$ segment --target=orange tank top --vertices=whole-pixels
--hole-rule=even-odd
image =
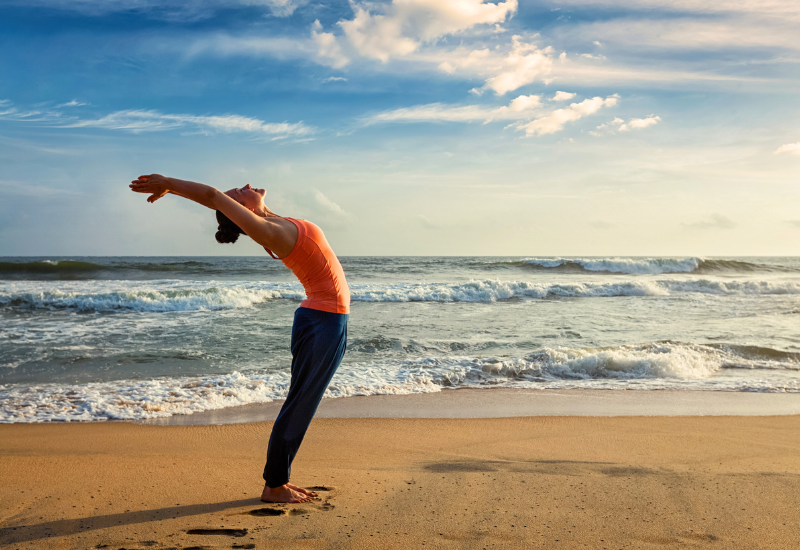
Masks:
[[[350,293],[341,264],[328,243],[321,229],[309,221],[290,218],[283,218],[290,221],[297,227],[298,233],[297,241],[291,253],[284,258],[279,258],[297,277],[303,286],[307,297],[299,306],[332,313],[348,314],[350,310]],[[264,247],[274,259],[275,257],[269,249]]]

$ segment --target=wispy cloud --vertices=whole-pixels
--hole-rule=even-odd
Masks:
[[[441,229],[442,225],[441,223],[435,220],[432,220],[425,216],[421,214],[416,214],[415,218],[425,229],[434,230]]]
[[[341,227],[354,220],[354,216],[345,210],[337,203],[332,200],[319,190],[313,190],[315,215],[319,217],[327,225],[333,227]]]
[[[520,95],[507,105],[493,108],[477,105],[454,105],[438,103],[422,105],[383,112],[366,117],[360,122],[364,125],[393,122],[465,122],[478,121],[489,122],[493,120],[518,120],[522,118],[530,118],[535,110],[541,106],[541,98],[536,95]]]
[[[800,155],[800,142],[795,143],[791,143],[782,145],[773,153],[778,154],[786,153],[793,155]]]
[[[621,8],[645,11],[661,10],[668,12],[707,14],[757,14],[784,19],[800,20],[800,13],[794,0],[771,0],[766,2],[758,0],[728,0],[724,2],[716,2],[712,0],[560,0],[562,4],[573,6],[605,6],[617,9]]]
[[[691,223],[683,224],[689,228],[702,229],[731,229],[737,226],[736,222],[725,216],[714,212],[707,220]]]
[[[336,82],[346,82],[348,79],[344,77],[331,76],[322,80],[323,83]]]
[[[616,105],[618,100],[618,96],[613,95],[606,98],[596,97],[590,99],[586,99],[578,103],[572,103],[569,107],[555,110],[547,115],[526,123],[517,123],[512,126],[516,129],[525,132],[526,137],[539,136],[554,133],[563,129],[566,124],[574,122],[584,117],[595,113],[604,107],[610,107]]]
[[[243,4],[250,5],[259,5],[268,7],[273,15],[277,17],[286,17],[290,16],[300,7],[308,3],[308,0],[240,0]]]
[[[597,36],[611,47],[616,46],[635,47],[664,50],[716,50],[722,47],[745,49],[779,47],[793,49],[800,49],[800,37],[796,32],[796,23],[778,20],[765,21],[749,17],[714,19],[691,17],[655,19],[634,19],[628,17],[606,21],[589,23],[565,27],[556,33],[562,39],[577,39],[582,36]]]
[[[97,128],[128,131],[134,133],[171,130],[183,128],[192,128],[203,133],[228,133],[241,132],[268,135],[273,139],[307,136],[314,133],[315,129],[301,122],[291,123],[287,122],[271,123],[254,118],[231,114],[211,116],[184,114],[168,114],[153,110],[121,110],[93,119],[65,115],[57,110],[20,112],[7,101],[6,106],[0,105],[0,118],[26,122],[39,122],[62,128]]]
[[[94,120],[81,120],[63,126],[68,127],[93,127],[136,132],[169,130],[184,127],[194,127],[204,132],[219,132],[223,133],[244,132],[269,135],[276,139],[292,136],[306,136],[313,133],[313,129],[301,122],[293,123],[284,122],[280,123],[268,123],[258,119],[238,115],[202,116],[183,114],[166,114],[153,110],[125,110],[116,112]]]
[[[81,102],[76,101],[78,100],[73,100],[68,102],[56,105],[56,108],[71,107],[83,106],[87,105],[87,103]]]
[[[80,193],[74,190],[66,189],[61,189],[39,184],[24,183],[15,181],[8,181],[0,180],[0,195],[13,195],[33,197],[46,197],[58,194],[65,195],[79,195]]]
[[[316,189],[315,194],[315,199],[317,204],[325,208],[331,212],[339,215],[346,216],[348,215],[341,206],[331,200],[320,191]]]
[[[133,0],[7,0],[5,4],[68,10],[95,17],[117,12],[135,12],[152,18],[173,21],[195,21],[213,17],[217,11],[238,5],[262,7],[272,15],[278,17],[286,17],[292,15],[297,8],[306,4],[309,0]]]
[[[630,118],[627,122],[623,119],[616,117],[612,120],[596,127],[595,131],[588,132],[592,135],[598,136],[618,131],[623,132],[638,129],[642,129],[656,124],[661,121],[661,117],[652,114],[644,118]]]

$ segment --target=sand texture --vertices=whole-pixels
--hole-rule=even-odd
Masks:
[[[262,485],[260,477],[271,422],[219,426],[156,426],[122,423],[67,425],[0,425],[0,547],[25,549],[120,548],[255,548],[259,549],[392,548],[697,548],[800,548],[800,416],[761,417],[534,417],[478,419],[315,419],[294,466],[293,483],[320,488],[321,500],[302,505],[267,505],[258,501]]]

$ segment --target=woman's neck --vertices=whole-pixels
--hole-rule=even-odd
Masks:
[[[264,205],[262,205],[262,209],[260,212],[256,212],[256,214],[260,216],[265,218],[276,217],[281,217],[279,216]]]

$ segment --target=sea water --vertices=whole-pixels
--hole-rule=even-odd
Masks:
[[[325,397],[432,392],[455,388],[593,389],[800,392],[800,258],[343,257],[342,262],[352,292],[347,354]],[[265,257],[118,257],[0,258],[0,422],[23,422],[134,419],[180,414],[284,398],[289,388],[291,356],[289,350],[293,313],[304,296],[302,287],[281,263]]]

